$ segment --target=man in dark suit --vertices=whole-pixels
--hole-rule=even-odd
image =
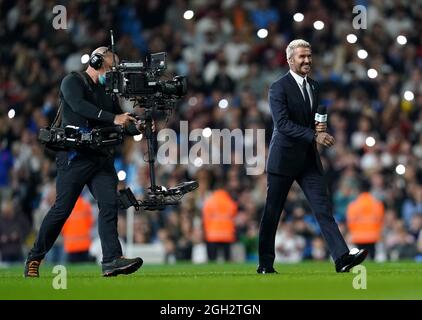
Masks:
[[[286,49],[286,53],[290,71],[271,85],[269,92],[269,100],[274,126],[273,134],[271,139],[267,164],[267,193],[266,204],[260,225],[259,242],[259,260],[258,273],[276,273],[273,267],[275,256],[275,236],[281,213],[288,193],[292,183],[296,180],[302,189],[317,219],[331,255],[334,261],[337,272],[347,272],[354,266],[362,262],[368,253],[365,249],[355,252],[349,250],[332,215],[327,186],[322,165],[316,145],[317,143],[329,148],[335,143],[334,138],[326,132],[326,124],[318,123],[314,121],[315,112],[318,105],[318,87],[316,82],[308,77],[311,70],[312,60],[311,46],[308,42],[299,39],[291,42]]]

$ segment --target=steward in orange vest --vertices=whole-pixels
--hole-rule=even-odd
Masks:
[[[367,249],[371,257],[375,258],[375,244],[381,240],[381,236],[383,224],[384,209],[384,205],[369,193],[370,186],[367,182],[363,182],[361,188],[362,193],[359,194],[358,198],[349,204],[346,215],[348,228],[351,236],[351,241],[361,249]]]
[[[230,244],[236,241],[236,231],[234,219],[237,213],[237,204],[231,197],[228,192],[222,189],[220,189],[213,192],[209,198],[205,201],[203,209],[203,217],[205,240],[207,243],[207,247],[208,257],[210,261],[216,260],[218,251],[223,249],[225,260],[230,260]]]
[[[77,201],[73,210],[63,227],[62,232],[64,243],[64,249],[67,254],[69,262],[82,262],[91,261],[89,254],[89,249],[91,245],[91,232],[94,221],[91,204],[81,196],[80,196]]]

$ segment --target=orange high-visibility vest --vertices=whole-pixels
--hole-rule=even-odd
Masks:
[[[94,222],[93,219],[92,209],[90,203],[84,199],[80,196],[77,201],[73,210],[62,229],[62,233],[64,240],[64,246],[65,252],[70,253],[88,251],[90,247],[91,243],[91,230]]]
[[[347,223],[351,236],[351,241],[356,244],[362,244],[375,243],[380,241],[383,223],[384,209],[384,205],[369,193],[365,191],[365,193],[360,194],[356,200],[349,204],[347,211]]]
[[[204,202],[203,213],[204,233],[206,242],[216,242],[231,243],[236,240],[235,233],[236,232],[234,218],[237,213],[237,204],[230,196],[228,192],[224,190],[217,190]]]

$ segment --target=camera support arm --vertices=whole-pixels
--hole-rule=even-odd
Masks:
[[[145,125],[145,136],[147,140],[148,154],[148,160],[150,176],[150,184],[151,182],[150,188],[151,192],[155,192],[157,189],[155,177],[155,167],[154,169],[155,161],[155,155],[153,145],[153,134],[152,125],[153,121],[152,117],[152,113],[150,109],[146,109],[145,112],[145,119],[144,117]]]
[[[126,209],[132,206],[134,206],[137,211],[141,208],[148,210],[161,210],[170,205],[177,205],[185,194],[198,188],[198,182],[194,181],[183,182],[173,187],[168,189],[162,186],[156,185],[155,166],[155,154],[153,144],[153,139],[154,135],[153,128],[152,108],[145,108],[143,116],[133,115],[139,120],[145,121],[145,131],[144,131],[147,142],[148,152],[148,159],[147,161],[149,166],[150,180],[150,185],[148,195],[142,200],[137,200],[132,191],[128,188],[119,191],[119,196],[118,201],[120,209]]]

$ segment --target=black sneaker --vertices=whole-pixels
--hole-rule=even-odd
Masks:
[[[120,274],[130,274],[136,271],[142,266],[143,262],[143,260],[139,257],[131,259],[126,258],[124,257],[120,257],[111,262],[102,264],[102,272],[104,277],[107,277],[116,276]]]
[[[360,249],[362,250],[359,250],[355,253],[351,253],[352,251],[348,253],[347,253],[337,260],[335,264],[336,270],[336,272],[340,273],[349,272],[354,266],[358,265],[363,262],[369,252],[365,249]]]
[[[27,260],[25,263],[24,273],[24,277],[39,277],[39,269],[41,262],[40,260]]]

